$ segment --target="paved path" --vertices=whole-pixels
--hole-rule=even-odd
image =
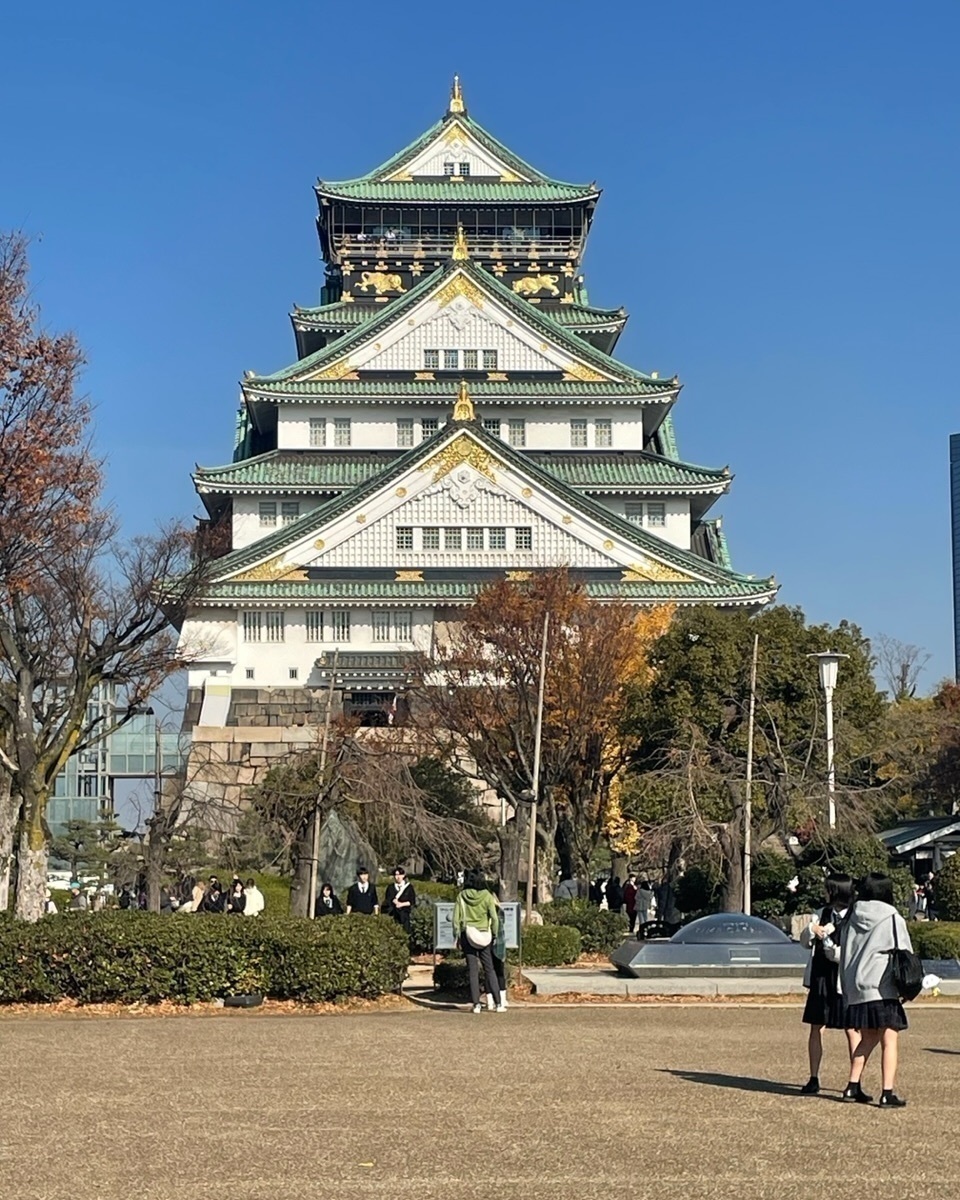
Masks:
[[[801,1097],[795,1087],[805,1076],[804,1034],[795,1009],[619,1006],[554,1009],[530,1005],[497,1015],[400,1008],[395,1013],[286,1017],[237,1012],[202,1018],[11,1018],[0,1024],[4,1069],[0,1077],[0,1193],[4,1200],[169,1200],[207,1196],[222,1200],[602,1200],[623,1196],[635,1200],[809,1200],[846,1195],[946,1200],[956,1196],[960,1169],[960,1011],[917,1009],[902,1048],[902,1089],[911,1106],[897,1114],[835,1103],[845,1076],[841,1036],[828,1038],[821,1097]],[[866,1083],[876,1086],[878,1068],[871,1064]]]

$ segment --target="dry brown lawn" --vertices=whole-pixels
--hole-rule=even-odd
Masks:
[[[0,1199],[5,1200],[509,1200],[519,1197],[709,1200],[862,1196],[952,1200],[960,1194],[960,1010],[918,1009],[904,1038],[900,1092],[911,1101],[902,1113],[837,1103],[845,1076],[839,1035],[829,1039],[823,1078],[831,1090],[817,1099],[795,1094],[806,1075],[803,1036],[797,1008],[514,1008],[502,1015],[409,1009],[371,1014],[285,1017],[248,1013],[216,1018],[136,1019],[21,1016],[0,1022],[4,1069],[0,1082]],[[870,1064],[868,1085],[877,1084],[878,1068]]]

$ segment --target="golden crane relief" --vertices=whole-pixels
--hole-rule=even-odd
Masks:
[[[453,412],[453,422],[470,422],[475,420],[475,412],[473,403],[469,395],[466,380],[461,380]]]
[[[459,75],[454,75],[448,112],[452,114],[459,114],[465,112],[465,108]]]

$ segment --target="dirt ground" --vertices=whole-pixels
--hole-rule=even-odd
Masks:
[[[525,1197],[583,1200],[658,1197],[722,1200],[857,1196],[960,1198],[960,1010],[917,1009],[903,1041],[900,1091],[911,1103],[900,1113],[837,1103],[845,1077],[840,1034],[828,1040],[823,1096],[801,1097],[795,1087],[805,1079],[804,1039],[797,1008],[617,1008],[515,1008],[501,1015],[407,1008],[372,1014],[285,1017],[247,1013],[215,1018],[140,1019],[25,1016],[0,1023],[0,1198],[6,1200],[328,1200],[504,1200]],[[878,1086],[879,1064],[870,1063],[866,1084]]]

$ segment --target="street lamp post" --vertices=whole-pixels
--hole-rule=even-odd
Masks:
[[[834,754],[833,693],[836,686],[839,664],[841,660],[848,659],[850,655],[829,651],[807,654],[807,657],[816,660],[818,666],[820,683],[825,696],[826,741],[827,747],[827,781],[829,826],[831,830],[836,828],[835,776]]]

